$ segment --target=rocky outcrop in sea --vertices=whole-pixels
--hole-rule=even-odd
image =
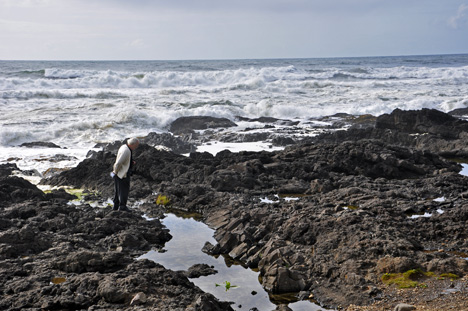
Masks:
[[[259,269],[263,286],[271,293],[300,292],[328,307],[369,304],[383,297],[382,276],[387,273],[400,273],[414,269],[431,272],[435,275],[448,274],[463,276],[468,272],[468,235],[466,228],[468,217],[468,178],[459,174],[462,167],[452,157],[462,158],[468,155],[466,130],[468,122],[438,111],[425,109],[418,111],[395,111],[390,114],[372,118],[344,120],[353,126],[345,131],[334,131],[313,137],[293,136],[284,150],[272,152],[220,152],[215,156],[208,153],[191,152],[188,157],[143,142],[133,156],[137,163],[132,181],[131,198],[153,200],[156,193],[168,196],[172,208],[203,214],[204,222],[216,230],[216,245],[206,244],[203,250],[211,254],[226,254],[250,267]],[[149,222],[137,215],[95,210],[88,206],[78,208],[67,205],[65,199],[39,193],[33,187],[8,181],[9,189],[0,193],[8,202],[2,210],[1,226],[4,231],[0,237],[2,262],[10,268],[2,272],[4,281],[1,291],[32,302],[17,307],[40,308],[39,301],[51,308],[127,305],[138,292],[146,294],[146,307],[173,304],[174,308],[199,308],[201,304],[207,304],[199,310],[216,310],[226,305],[189,284],[185,274],[166,270],[156,263],[131,259],[152,247],[163,245],[170,237],[157,219]],[[115,158],[115,148],[104,147],[102,151],[92,153],[76,167],[43,180],[43,185],[70,186],[98,191],[103,198],[112,196],[113,184],[108,175]],[[179,140],[196,148],[202,134],[183,129],[194,136]],[[160,213],[161,207],[149,202],[139,208],[146,213]],[[14,191],[28,193],[27,200],[18,201]],[[66,278],[61,284],[53,284],[51,277]],[[40,300],[41,290],[51,299]],[[200,125],[197,117],[196,129],[213,127]],[[2,306],[13,305],[8,299]],[[67,294],[80,291],[81,296]],[[184,292],[184,299],[176,298]]]

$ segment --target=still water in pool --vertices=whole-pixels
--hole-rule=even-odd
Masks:
[[[204,224],[193,219],[178,217],[173,214],[167,214],[162,221],[173,237],[164,247],[165,252],[150,251],[138,259],[146,258],[161,264],[168,269],[175,270],[186,270],[193,265],[203,263],[214,267],[219,272],[209,276],[191,279],[191,281],[204,291],[212,294],[222,301],[233,302],[232,307],[236,310],[248,310],[255,308],[261,311],[275,310],[276,306],[270,299],[268,293],[264,290],[259,281],[259,273],[234,263],[223,256],[215,257],[205,254],[201,250],[207,241],[215,245],[216,241],[213,237],[214,231]],[[311,302],[305,300],[288,304],[293,311],[309,311],[326,310]],[[232,287],[226,290],[225,282],[228,281]]]

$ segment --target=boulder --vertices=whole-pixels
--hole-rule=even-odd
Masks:
[[[404,111],[396,108],[392,113],[382,115],[377,118],[375,127],[377,128],[398,130],[402,132],[423,134],[428,133],[440,136],[441,137],[451,139],[457,138],[462,131],[468,131],[468,122],[454,117],[438,110],[425,108],[421,110],[416,110]]]
[[[285,293],[298,292],[302,291],[306,287],[306,283],[302,275],[296,271],[290,270],[284,267],[279,267],[275,265],[263,276],[262,281],[262,285],[271,292],[278,294]]]
[[[124,302],[129,295],[123,291],[121,287],[117,286],[116,285],[116,281],[111,278],[107,277],[102,281],[101,281],[97,289],[97,293],[100,297],[104,298],[106,302],[115,303],[117,303]]]
[[[4,164],[0,164],[0,177],[7,177],[11,175],[14,171],[19,171],[19,170],[16,164],[12,163],[8,163]]]
[[[177,119],[171,123],[169,131],[174,134],[179,135],[185,133],[191,133],[195,130],[202,130],[216,128],[226,128],[238,126],[236,124],[228,119],[224,118],[219,118],[207,116],[189,116],[187,117],[181,117]]]
[[[0,176],[0,206],[4,206],[13,203],[23,202],[24,201],[33,199],[38,200],[45,200],[45,194],[38,188],[25,179],[15,176],[9,176],[11,177],[1,178]]]
[[[185,154],[190,153],[196,151],[196,146],[190,143],[186,142],[180,138],[170,134],[171,133],[163,133],[159,134],[152,132],[145,137],[140,140],[141,143],[144,143],[154,147],[163,146],[168,148],[175,153],[180,154]]]
[[[142,305],[146,303],[147,302],[147,298],[145,293],[141,292],[138,292],[133,298],[130,303],[131,307],[133,305]]]
[[[61,149],[61,147],[51,142],[43,142],[37,141],[39,142],[29,142],[21,144],[20,147],[35,148],[57,148]]]

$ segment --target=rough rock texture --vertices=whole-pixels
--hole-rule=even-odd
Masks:
[[[434,109],[427,109],[407,111],[396,109],[390,114],[385,114],[377,118],[375,127],[377,128],[390,129],[408,133],[431,134],[450,139],[454,138],[458,138],[460,132],[468,130],[468,122],[461,120],[450,115]]]
[[[196,146],[168,133],[156,134],[158,133],[150,133],[142,139],[141,138],[141,142],[155,147],[159,146],[163,146],[178,154],[184,154],[192,152],[196,150]]]
[[[187,117],[181,117],[172,122],[169,131],[175,134],[191,133],[195,130],[203,130],[213,128],[222,128],[233,127],[237,125],[228,119],[224,118],[218,118],[207,116],[191,116]]]
[[[40,200],[45,198],[45,194],[35,186],[29,182],[21,178],[14,176],[10,175],[15,171],[19,171],[18,167],[14,164],[2,164],[0,167],[0,208],[8,205],[14,202],[21,202],[27,199],[33,199]]]
[[[14,196],[7,197],[0,208],[0,310],[220,310],[231,310],[229,304],[220,302],[212,296],[203,292],[187,279],[184,273],[171,271],[149,260],[135,260],[138,256],[154,247],[161,247],[172,237],[157,219],[148,221],[135,211],[131,213],[114,212],[109,209],[97,209],[87,205],[76,206],[67,204],[67,198],[60,190],[47,195],[37,196],[42,192],[33,185],[16,177],[0,177],[2,190],[6,185],[15,192],[21,193],[21,201]],[[135,295],[140,294],[139,299],[135,302]],[[145,299],[141,299],[143,293]]]
[[[234,153],[223,151],[214,156],[207,153],[191,153],[188,158],[142,144],[135,154],[136,166],[132,184],[131,198],[145,198],[154,193],[162,193],[170,198],[173,207],[203,213],[206,223],[216,229],[217,245],[206,245],[204,251],[214,254],[227,254],[253,268],[258,268],[262,277],[262,285],[272,293],[309,292],[318,301],[326,306],[366,305],[383,297],[385,287],[381,280],[383,273],[396,273],[418,268],[435,274],[452,273],[463,277],[468,271],[468,234],[466,230],[468,219],[467,189],[468,178],[459,174],[461,166],[440,156],[468,155],[466,140],[466,122],[429,110],[404,112],[397,110],[390,115],[377,118],[377,128],[367,127],[318,136],[305,143],[293,145],[280,152],[248,152]],[[111,181],[107,176],[114,159],[112,154],[103,151],[86,160],[77,167],[43,182],[55,185],[70,185],[98,190],[105,195],[111,192]],[[409,217],[426,213],[432,217]]]
[[[150,132],[147,136],[139,138],[140,142],[157,148],[166,149],[178,154],[184,154],[192,152],[196,150],[196,146],[193,144],[185,141],[179,137],[173,135],[169,133],[163,133],[159,134],[154,132]],[[122,140],[124,141],[117,141],[110,143],[101,143],[94,146],[94,148],[100,148],[105,151],[111,153],[116,154],[121,145],[126,143],[127,139]],[[89,152],[88,157],[95,155],[95,152]]]
[[[390,114],[385,114],[378,117],[375,123],[375,127],[369,127],[363,130],[354,128],[347,131],[339,131],[334,133],[330,133],[306,140],[310,142],[325,141],[342,141],[344,140],[355,141],[363,139],[378,139],[388,145],[395,145],[404,146],[414,149],[432,152],[447,158],[468,158],[468,121],[458,119],[452,116],[433,109],[424,109],[417,111],[404,111],[397,109]]]

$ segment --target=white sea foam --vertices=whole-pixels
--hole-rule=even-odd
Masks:
[[[468,55],[456,56],[307,60],[185,61],[163,62],[0,62],[0,146],[9,147],[32,141],[51,141],[63,147],[76,147],[89,148],[97,142],[111,141],[135,135],[145,135],[150,131],[165,132],[172,121],[181,116],[204,115],[233,119],[237,116],[252,118],[267,116],[283,119],[295,119],[307,125],[309,118],[341,113],[378,115],[390,112],[395,108],[406,109],[434,108],[444,111],[468,107]]]
[[[427,218],[432,217],[432,214],[430,213],[425,212],[424,214],[420,215],[413,215],[409,218],[413,219],[422,218]]]
[[[21,170],[29,170],[36,171],[40,174],[43,174],[48,169],[52,167],[57,168],[70,168],[75,166],[85,158],[88,151],[84,148],[57,149],[53,148],[37,148],[15,147],[0,147],[0,163],[5,163],[7,162],[16,163]],[[64,156],[57,157],[58,154]]]
[[[206,143],[196,149],[199,152],[207,152],[215,155],[219,152],[224,150],[228,150],[232,152],[249,151],[259,152],[260,151],[273,151],[282,150],[284,147],[279,147],[273,146],[269,143],[263,142],[256,142],[234,143],[229,143],[219,142],[215,141],[215,142]]]

